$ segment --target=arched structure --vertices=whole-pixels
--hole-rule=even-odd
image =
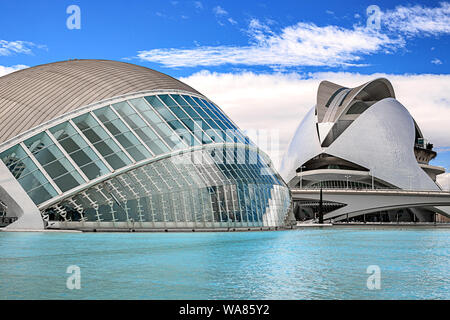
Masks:
[[[3,126],[0,130],[0,154],[2,178],[0,189],[0,200],[7,205],[7,216],[19,218],[8,229],[39,229],[43,228],[91,230],[136,230],[262,228],[283,226],[290,204],[289,190],[272,165],[270,159],[249,140],[218,106],[197,91],[182,82],[153,70],[127,63],[101,60],[71,60],[39,66],[19,71],[0,78],[0,120]]]
[[[324,80],[319,86],[316,106],[309,111],[299,126],[282,161],[280,173],[290,187],[296,189],[297,198],[302,198],[300,194],[302,189],[391,189],[425,191],[441,191],[436,182],[436,175],[445,172],[443,168],[430,165],[429,161],[436,156],[431,144],[427,143],[418,125],[403,105],[396,100],[392,84],[386,79],[376,79],[355,88],[347,88]],[[344,193],[339,196],[341,201],[337,201],[335,196],[331,201],[335,203],[334,209],[327,213],[326,218],[335,218],[347,209],[342,206],[357,207],[361,213],[365,211],[360,204],[348,203],[363,196],[347,197]],[[447,209],[429,207],[418,208],[415,205],[414,212],[424,220],[431,219],[433,211],[445,214]],[[296,205],[300,206],[307,201],[311,207],[314,202],[306,196],[303,201],[298,201]]]

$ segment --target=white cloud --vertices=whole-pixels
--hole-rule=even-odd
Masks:
[[[250,23],[248,33],[250,37],[248,45],[240,46],[205,46],[194,48],[172,48],[147,50],[138,52],[138,58],[147,61],[159,63],[166,67],[180,67],[217,66],[227,64],[257,66],[269,66],[276,70],[281,68],[301,66],[362,66],[367,65],[361,62],[364,56],[381,52],[388,53],[405,46],[406,40],[414,36],[436,36],[450,33],[450,2],[443,2],[435,7],[426,7],[422,5],[408,6],[398,6],[394,9],[382,12],[382,20],[386,33],[378,32],[371,28],[367,29],[357,24],[352,28],[345,28],[333,25],[321,26],[305,22],[285,27],[278,32],[274,32],[254,18]],[[213,11],[217,18],[219,25],[223,25],[229,13],[220,6],[215,6]],[[237,24],[231,17],[227,19],[230,24]],[[359,18],[360,14],[355,14],[355,18]]]
[[[217,6],[212,9],[217,19],[217,23],[222,26],[226,25],[225,24],[223,19],[227,19],[225,20],[232,25],[236,25],[237,23],[238,22],[231,17],[230,17],[228,13],[224,8],[220,6]]]
[[[201,1],[194,1],[194,5],[196,9],[203,9],[203,5]]]
[[[437,176],[437,178],[436,180],[443,190],[445,190],[450,191],[450,173],[447,172],[447,173],[442,174]]]
[[[216,66],[226,64],[281,66],[287,67],[298,66],[327,66],[354,65],[361,60],[362,54],[371,54],[381,50],[387,50],[404,45],[403,41],[399,39],[394,40],[385,35],[359,27],[348,29],[336,26],[320,27],[310,23],[300,23],[285,28],[278,34],[273,33],[268,26],[261,23],[254,18],[250,23],[248,32],[251,44],[247,46],[204,46],[187,49],[156,49],[138,52],[139,58],[146,61],[156,62],[168,67]]]
[[[14,53],[22,53],[29,54],[33,51],[28,47],[33,44],[27,42],[21,41],[12,41],[0,40],[0,56],[6,56],[10,55]]]
[[[42,45],[37,45],[31,42],[25,41],[14,41],[0,40],[0,56],[9,56],[15,54],[32,54],[32,47],[36,47],[40,49],[46,49],[46,47]]]
[[[397,6],[394,10],[390,10],[383,13],[382,18],[382,22],[392,31],[405,33],[410,36],[425,35],[433,35],[446,34],[450,33],[450,2],[443,2],[437,7],[426,7],[421,5],[409,6]]]
[[[24,65],[18,65],[8,66],[4,66],[0,65],[0,77],[13,72],[23,69],[28,68],[28,66]]]
[[[446,148],[450,147],[450,136],[448,126],[448,119],[450,119],[450,75],[393,75],[381,74],[363,75],[356,73],[332,72],[301,75],[296,73],[284,74],[256,74],[251,72],[235,73],[213,73],[205,71],[180,79],[194,87],[214,101],[244,130],[268,132],[273,135],[279,137],[279,146],[263,146],[266,141],[258,140],[251,134],[255,142],[268,152],[277,166],[296,128],[308,110],[315,105],[318,85],[324,79],[350,87],[358,86],[377,77],[387,77],[393,84],[397,99],[406,107],[418,123],[427,139],[437,147]]]
[[[213,10],[214,14],[218,16],[227,15],[228,13],[227,11],[220,6],[217,6],[213,8]]]
[[[442,63],[443,62],[439,59],[436,58],[431,61],[432,64],[441,65]]]
[[[237,24],[237,20],[236,22],[233,18],[229,17],[227,20],[228,22],[234,25]]]

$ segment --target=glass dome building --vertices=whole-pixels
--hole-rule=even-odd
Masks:
[[[2,220],[8,222],[5,229],[140,230],[227,230],[231,228],[276,228],[284,225],[290,206],[290,195],[286,184],[274,169],[268,156],[249,140],[216,104],[189,86],[169,76],[147,68],[122,62],[99,60],[72,60],[37,66],[0,77],[0,196]]]

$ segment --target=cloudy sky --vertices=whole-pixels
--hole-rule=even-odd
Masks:
[[[272,156],[274,162],[278,163],[295,129],[309,108],[314,106],[318,84],[325,79],[350,87],[359,85],[377,77],[386,77],[393,83],[397,97],[416,119],[423,132],[439,153],[433,163],[450,169],[450,2],[434,1],[344,1],[299,1],[143,1],[139,0],[117,1],[86,1],[42,0],[38,1],[1,1],[0,6],[0,75],[39,64],[75,58],[96,58],[126,61],[156,69],[185,81],[219,104],[229,116]],[[68,29],[67,20],[72,23],[69,5],[77,5],[80,9],[80,29]],[[441,178],[441,184],[448,184],[448,178]]]

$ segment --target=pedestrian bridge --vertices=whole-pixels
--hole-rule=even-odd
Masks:
[[[387,189],[353,190],[355,189],[323,189],[323,201],[330,201],[347,205],[324,215],[324,219],[333,219],[339,217],[346,217],[350,218],[361,215],[381,211],[385,211],[397,209],[425,207],[431,208],[445,216],[450,217],[450,192],[438,191],[415,191],[409,190]],[[308,201],[312,200],[319,201],[320,197],[320,189],[309,189],[291,188],[292,201],[297,201],[301,200]]]

